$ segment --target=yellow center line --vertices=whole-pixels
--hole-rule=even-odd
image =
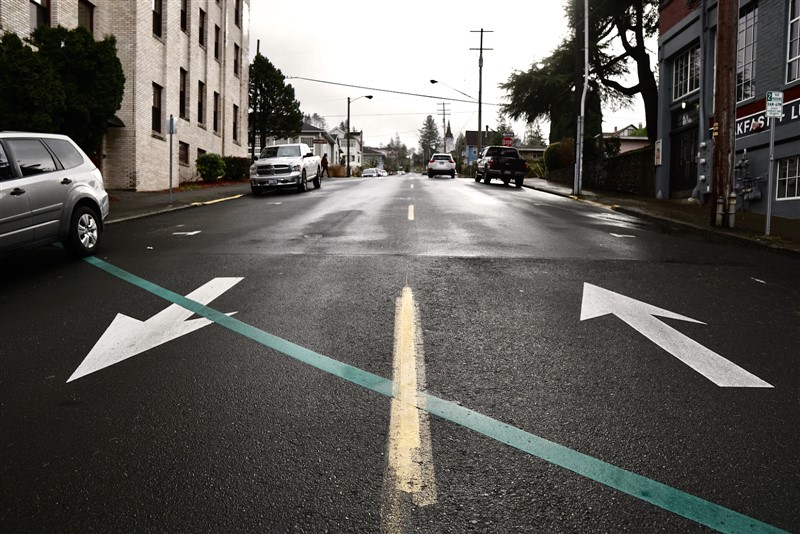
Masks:
[[[426,397],[421,391],[424,387],[424,356],[421,343],[418,311],[411,288],[404,287],[401,297],[396,300],[395,335],[393,370],[394,375],[388,446],[388,461],[385,483],[386,497],[383,516],[384,532],[402,532],[408,511],[400,494],[408,494],[415,506],[427,506],[437,501]]]

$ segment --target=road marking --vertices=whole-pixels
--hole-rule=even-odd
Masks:
[[[410,287],[403,287],[402,296],[396,299],[393,368],[393,395],[391,403],[390,424],[387,451],[388,460],[385,478],[385,497],[382,516],[383,532],[404,532],[408,515],[402,494],[408,494],[415,506],[429,506],[437,501],[426,397],[421,391],[425,386],[424,358],[420,333],[419,312]]]
[[[635,238],[635,236],[633,235],[620,234],[614,233],[610,233],[610,235],[611,235],[618,238]]]
[[[718,531],[728,533],[748,532],[785,533],[785,531],[758,520],[561,445],[451,402],[426,393],[427,412],[435,415],[589,479]],[[168,290],[91,255],[84,261],[124,281],[189,310],[253,341],[315,368],[389,398],[393,397],[393,383],[387,379],[331,358],[268,333],[190,299]]]
[[[190,205],[192,206],[196,206],[211,205],[217,203],[223,202],[240,198],[245,195],[240,194],[238,195],[232,196],[213,200],[200,202],[195,202]]]
[[[191,231],[189,232],[173,232],[173,235],[181,235],[192,236],[201,233],[201,231]]]
[[[214,322],[206,318],[187,320],[193,315],[191,311],[177,304],[173,304],[149,319],[143,321],[118,313],[112,322],[67,382],[72,381],[125,360],[150,349],[199,329]],[[215,278],[189,294],[185,297],[206,305],[242,280],[242,278]]]
[[[413,205],[409,205],[408,208],[408,219],[409,221],[413,221],[415,218],[414,210],[414,206]]]
[[[772,388],[773,386],[662,322],[656,316],[681,320],[701,324],[705,323],[662,309],[590,284],[584,283],[580,321],[587,320],[609,314],[615,315],[643,335],[693,369],[721,387],[755,387]]]
[[[414,184],[412,183],[410,186],[411,190],[412,189],[414,188]]]

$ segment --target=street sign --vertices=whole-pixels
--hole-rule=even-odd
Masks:
[[[502,140],[502,146],[510,147],[514,145],[513,144],[514,141],[512,137],[504,137]]]
[[[766,116],[768,117],[781,118],[783,114],[783,92],[779,91],[768,91],[766,95]]]

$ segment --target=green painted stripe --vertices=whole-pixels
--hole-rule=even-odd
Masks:
[[[728,533],[777,533],[786,532],[763,522],[571,449],[440,398],[427,394],[427,412],[435,415],[607,486],[718,531]],[[125,281],[178,305],[263,345],[316,368],[387,397],[393,396],[392,381],[320,354],[268,333],[150,282],[95,257],[87,257],[85,261]]]

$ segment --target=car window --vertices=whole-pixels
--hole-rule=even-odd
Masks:
[[[443,160],[448,161],[450,160],[450,156],[448,155],[435,155],[434,158],[436,160]]]
[[[56,167],[55,163],[50,154],[42,143],[37,139],[9,139],[7,143],[19,166],[23,176],[30,176],[55,171]]]
[[[10,163],[8,160],[2,145],[0,145],[0,180],[4,180],[12,178],[12,173]]]
[[[64,169],[70,169],[78,166],[82,164],[84,160],[81,155],[69,141],[62,139],[45,139],[44,142],[49,146],[61,163]]]
[[[517,153],[515,149],[503,149],[500,155],[503,157],[515,158],[517,157]]]

